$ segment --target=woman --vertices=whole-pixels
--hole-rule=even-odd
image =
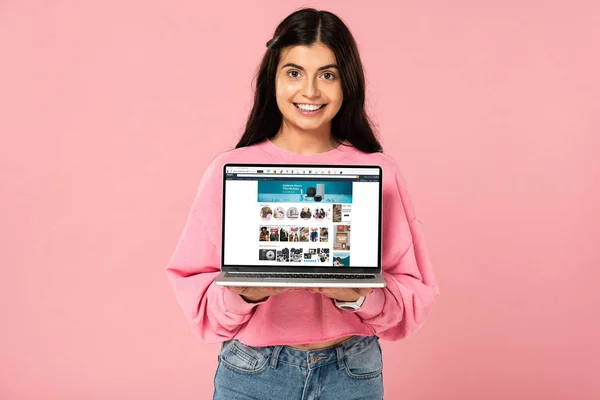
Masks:
[[[258,73],[254,101],[244,133],[235,149],[219,155],[209,166],[202,179],[181,239],[167,269],[177,298],[192,327],[206,343],[222,343],[215,379],[214,399],[383,399],[382,357],[379,339],[394,341],[405,337],[423,324],[439,294],[419,223],[416,217],[396,163],[383,152],[364,110],[365,88],[363,71],[355,41],[345,24],[332,13],[304,8],[290,15],[282,21],[269,42]],[[219,272],[221,237],[207,233],[221,228],[220,207],[222,197],[221,176],[222,165],[232,160],[246,162],[306,164],[377,164],[383,168],[383,222],[382,265],[387,287],[382,289],[349,289],[227,288],[211,284]],[[339,307],[339,302],[354,302],[357,310],[347,311]]]

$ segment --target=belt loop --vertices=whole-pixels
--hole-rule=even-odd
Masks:
[[[284,346],[275,346],[271,354],[270,367],[274,369],[276,369],[279,355],[283,347]]]
[[[337,345],[336,348],[337,359],[338,369],[343,369],[345,365],[344,362],[343,357],[344,359],[344,354],[342,345]]]

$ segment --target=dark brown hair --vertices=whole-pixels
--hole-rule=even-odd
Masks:
[[[250,146],[276,135],[282,123],[282,115],[276,103],[275,90],[276,72],[282,49],[296,45],[310,45],[319,42],[331,49],[335,56],[339,69],[343,93],[343,102],[341,108],[332,120],[331,136],[341,142],[347,141],[360,150],[368,153],[381,152],[382,148],[375,134],[364,108],[365,98],[365,82],[363,68],[355,41],[351,33],[342,20],[331,12],[317,10],[313,8],[303,8],[289,15],[277,26],[272,39],[267,42],[267,49],[256,76],[256,85],[253,105],[243,134],[235,148]]]

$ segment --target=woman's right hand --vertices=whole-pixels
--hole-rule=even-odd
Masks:
[[[237,294],[241,296],[245,301],[250,303],[254,303],[262,301],[271,296],[283,293],[288,291],[293,290],[293,288],[283,287],[250,287],[228,286],[228,289]]]

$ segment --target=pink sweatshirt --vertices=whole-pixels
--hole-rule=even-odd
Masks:
[[[221,342],[234,338],[247,345],[256,346],[299,344],[326,341],[348,335],[376,335],[385,340],[399,340],[418,329],[429,314],[439,294],[438,287],[426,248],[422,231],[396,163],[387,155],[381,153],[365,154],[351,146],[341,146],[328,152],[304,155],[289,152],[276,146],[268,139],[256,145],[222,153],[209,165],[202,178],[182,235],[166,270],[168,277],[172,283],[176,297],[192,329],[207,343]],[[361,308],[356,311],[345,311],[336,307],[333,300],[321,294],[298,290],[275,295],[260,303],[249,304],[225,287],[212,284],[220,270],[222,178],[222,167],[226,162],[333,164],[379,164],[383,170],[382,267],[387,287],[375,290],[367,296]]]

